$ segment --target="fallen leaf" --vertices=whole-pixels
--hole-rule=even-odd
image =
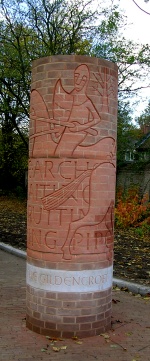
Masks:
[[[109,335],[104,333],[105,334],[101,334],[99,335],[105,338],[105,339],[109,339],[111,337]]]
[[[116,303],[120,302],[120,300],[114,299],[112,299],[112,302],[116,304]]]
[[[43,348],[42,347],[41,352],[46,352],[47,350],[47,348]]]
[[[116,291],[120,291],[120,288],[118,287],[114,287],[115,292]]]
[[[80,345],[84,342],[81,341],[76,341],[75,343]]]
[[[53,351],[58,352],[60,351],[60,348],[58,347],[53,347],[53,349],[52,347]]]
[[[128,292],[129,291],[127,287],[122,287],[121,290],[122,291]]]
[[[134,333],[130,332],[124,333],[128,336],[130,336]]]
[[[63,338],[59,338],[55,337],[46,336],[47,339],[53,342],[61,341],[65,341],[64,340]]]
[[[150,297],[145,297],[142,299],[146,300],[150,300]]]
[[[119,347],[115,344],[110,345],[111,348],[115,348]]]
[[[123,322],[119,320],[115,320],[111,322],[113,323],[112,324],[118,323],[122,323]]]
[[[67,348],[67,346],[61,346],[60,349],[62,350],[66,350]]]

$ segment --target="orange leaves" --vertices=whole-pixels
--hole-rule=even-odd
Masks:
[[[148,203],[148,199],[147,195],[145,195],[141,198],[139,193],[139,189],[136,187],[131,187],[125,195],[121,189],[118,191],[117,198],[117,203],[115,211],[115,216],[116,226],[123,228],[126,228],[132,226],[137,227],[141,221],[142,222],[144,219],[148,218],[148,211],[150,211],[150,204]]]

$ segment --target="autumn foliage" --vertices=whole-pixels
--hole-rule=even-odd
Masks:
[[[149,229],[150,225],[150,203],[148,200],[148,196],[146,193],[145,195],[141,197],[140,194],[139,189],[136,187],[132,187],[126,192],[122,192],[124,191],[120,188],[117,193],[116,205],[115,212],[115,220],[116,226],[122,228],[147,226]]]

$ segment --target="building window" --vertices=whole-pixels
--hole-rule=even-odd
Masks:
[[[134,159],[134,155],[133,151],[126,151],[125,156],[125,161],[130,162],[132,162]]]

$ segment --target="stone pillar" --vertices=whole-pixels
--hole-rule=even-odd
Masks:
[[[59,337],[70,337],[74,336],[83,337],[96,335],[109,329],[111,324],[111,300],[113,253],[113,238],[115,187],[116,153],[117,93],[117,65],[102,59],[74,55],[59,56],[40,58],[33,62],[31,91],[30,114],[30,147],[28,191],[28,230],[27,253],[27,327],[41,334]]]

